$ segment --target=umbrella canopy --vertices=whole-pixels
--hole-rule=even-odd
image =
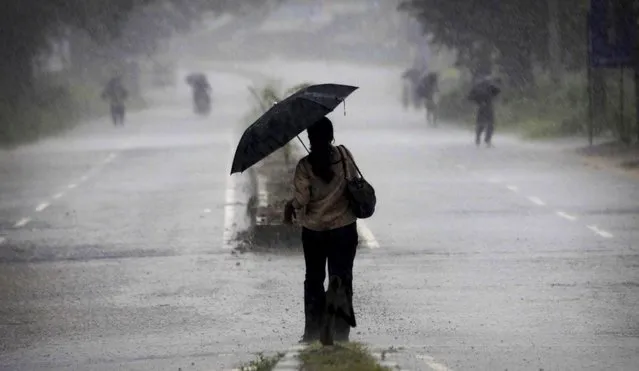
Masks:
[[[201,73],[190,73],[186,78],[186,82],[190,85],[207,82],[207,78],[205,74]]]
[[[485,100],[489,100],[495,98],[502,90],[490,79],[484,79],[474,85],[469,94],[468,97],[469,100],[474,101],[478,103]]]
[[[277,103],[246,129],[241,138],[235,153],[231,170],[231,174],[244,171],[283,146],[320,119],[332,111],[349,95],[359,87],[336,84],[320,84],[310,86],[299,90],[285,99]]]

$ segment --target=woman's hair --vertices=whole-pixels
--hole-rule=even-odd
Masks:
[[[334,138],[333,127],[332,123],[328,118],[324,117],[307,129],[310,146],[310,150],[309,161],[311,165],[313,173],[316,175],[326,183],[329,183],[335,175],[331,167],[332,163],[331,152],[331,145]]]

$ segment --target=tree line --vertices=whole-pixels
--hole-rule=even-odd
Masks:
[[[82,63],[92,58],[121,59],[152,54],[162,39],[169,37],[172,33],[188,30],[192,23],[208,12],[237,14],[265,4],[270,0],[235,1],[231,0],[45,0],[2,0],[0,7],[0,23],[2,27],[0,34],[0,54],[0,99],[7,101],[17,100],[34,92],[34,59],[49,48],[52,40],[64,38],[71,41],[71,53],[82,69]]]
[[[559,62],[562,68],[572,70],[585,67],[587,47],[587,13],[589,4],[589,0],[550,0],[538,1],[516,0],[401,0],[398,8],[413,15],[422,23],[425,34],[431,37],[434,44],[444,45],[458,51],[458,66],[469,68],[473,74],[484,74],[498,68],[514,86],[525,87],[534,83],[533,72],[536,66],[550,71],[554,59]],[[553,42],[555,47],[558,52],[553,52]]]

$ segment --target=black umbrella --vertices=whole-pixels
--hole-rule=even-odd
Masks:
[[[494,99],[502,90],[490,79],[484,79],[474,85],[470,92],[469,91],[468,99],[477,102]]]
[[[185,80],[186,80],[187,84],[192,85],[199,83],[206,82],[207,78],[205,74],[201,73],[192,73],[187,76]]]
[[[299,90],[290,96],[274,105],[248,128],[244,132],[237,147],[233,161],[231,173],[242,172],[263,159],[287,143],[320,119],[332,111],[348,96],[359,87],[336,84],[321,84],[307,87]]]

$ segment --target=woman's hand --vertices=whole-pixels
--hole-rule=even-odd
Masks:
[[[295,215],[295,210],[293,206],[292,201],[288,201],[285,206],[284,213],[284,223],[287,224],[292,224],[293,222],[293,218]]]

